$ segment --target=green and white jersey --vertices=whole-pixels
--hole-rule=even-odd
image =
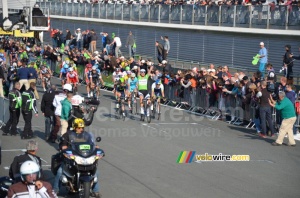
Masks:
[[[139,91],[144,90],[148,90],[148,86],[147,85],[149,76],[148,75],[147,73],[143,78],[140,74],[138,77],[138,89]]]

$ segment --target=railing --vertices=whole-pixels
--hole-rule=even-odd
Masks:
[[[195,25],[215,26],[234,27],[269,29],[300,29],[300,7],[296,6],[281,6],[270,7],[269,5],[253,6],[244,6],[240,5],[230,6],[219,6],[215,5],[211,6],[185,5],[175,5],[177,6],[154,4],[150,5],[134,4],[84,4],[72,3],[50,2],[40,2],[40,6],[50,8],[50,15],[104,19],[131,21],[146,22]]]

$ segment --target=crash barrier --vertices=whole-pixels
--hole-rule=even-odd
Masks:
[[[208,5],[190,4],[184,5],[148,4],[113,4],[106,3],[92,4],[68,3],[48,1],[40,2],[40,6],[50,8],[50,15],[87,18],[116,20],[146,22],[158,23],[179,24],[215,26],[252,28],[269,29],[292,29],[293,26],[297,29],[300,22],[300,12],[297,5],[234,5],[230,6],[226,5]]]
[[[0,128],[2,128],[9,119],[9,100],[5,98],[1,97],[0,98]]]

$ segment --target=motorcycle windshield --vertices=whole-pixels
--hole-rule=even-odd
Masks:
[[[93,134],[88,132],[84,132],[79,134],[75,133],[72,133],[69,137],[71,144],[73,150],[79,154],[83,156],[88,156],[93,153],[93,152],[95,149],[95,143]]]

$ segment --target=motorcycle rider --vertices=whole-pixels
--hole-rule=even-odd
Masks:
[[[19,197],[20,198],[31,197],[52,198],[57,198],[57,195],[53,192],[51,184],[47,182],[43,181],[40,180],[40,176],[41,174],[39,165],[36,162],[32,161],[26,161],[21,165],[20,170],[20,172],[22,181],[14,184],[9,188],[7,198]]]
[[[88,142],[94,142],[92,141],[86,140],[86,138],[91,138],[91,136],[87,133],[89,132],[84,131],[85,124],[83,119],[79,118],[76,118],[73,123],[72,126],[73,130],[71,131],[69,131],[62,136],[62,140],[59,146],[60,148],[60,150],[64,150],[68,148],[70,145],[70,141],[71,141],[69,137],[72,135],[74,135],[78,141],[79,140],[81,139]],[[55,192],[58,192],[59,190],[59,181],[62,175],[63,165],[63,163],[58,169],[54,181],[53,188]],[[101,196],[100,192],[99,194],[100,185],[99,187],[99,182],[98,182],[93,185],[92,190],[91,196],[98,198],[102,197]],[[99,171],[95,171],[98,176],[97,172]],[[98,148],[98,146],[95,147]]]
[[[38,145],[37,141],[33,140],[29,140],[26,145],[26,149],[27,151],[23,154],[15,157],[10,167],[9,172],[9,176],[17,182],[21,181],[20,168],[21,166],[24,162],[29,160],[34,161],[41,167],[42,165],[40,157],[37,156],[36,153],[38,149]],[[42,169],[40,169],[41,174],[42,173]]]

